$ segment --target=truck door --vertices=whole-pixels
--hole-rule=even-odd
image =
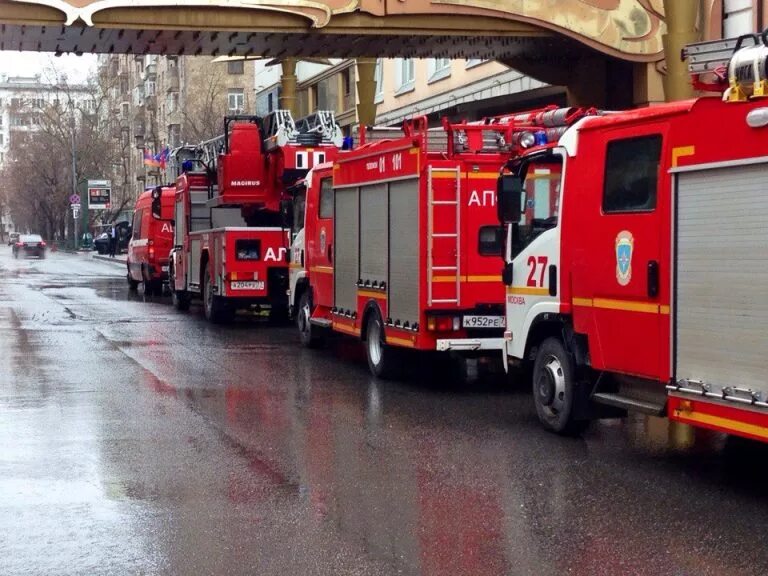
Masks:
[[[613,132],[602,145],[605,159],[599,211],[592,211],[597,221],[584,227],[583,232],[589,239],[585,243],[589,257],[585,272],[592,276],[588,284],[594,288],[589,299],[576,298],[582,294],[574,294],[574,304],[591,306],[602,358],[602,369],[651,378],[660,378],[661,325],[669,318],[669,306],[661,306],[662,296],[668,299],[668,282],[662,282],[661,273],[668,279],[668,271],[660,270],[661,258],[662,212],[666,214],[669,208],[669,192],[659,187],[662,132],[659,127],[645,127],[641,133],[636,129]]]
[[[314,221],[314,225],[305,230],[307,245],[310,278],[313,289],[314,305],[333,307],[334,270],[333,257],[333,239],[334,192],[332,185],[332,178],[328,176],[321,179],[318,194],[314,197],[315,202],[310,202],[307,208],[310,212],[307,218],[307,222]]]

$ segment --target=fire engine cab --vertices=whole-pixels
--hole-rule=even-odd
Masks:
[[[507,364],[532,364],[534,404],[543,426],[560,433],[576,433],[592,418],[638,410],[694,425],[765,441],[768,437],[768,383],[764,367],[768,344],[768,248],[768,194],[768,106],[765,63],[768,50],[763,36],[731,42],[724,58],[723,42],[698,44],[688,49],[692,71],[700,74],[699,86],[728,88],[725,98],[707,97],[624,112],[589,114],[567,129],[560,139],[537,146],[508,162],[498,182],[498,211],[506,232],[504,282],[506,286],[506,326],[502,351]]]
[[[288,231],[283,225],[281,206],[286,188],[304,175],[314,163],[322,163],[342,145],[342,134],[330,112],[320,112],[302,121],[298,130],[288,110],[278,110],[263,119],[253,116],[237,116],[224,118],[224,135],[196,146],[186,146],[174,151],[172,158],[177,173],[174,219],[174,248],[171,253],[169,281],[175,306],[181,310],[187,309],[192,298],[202,298],[205,317],[213,322],[229,321],[238,308],[268,309],[272,317],[287,314],[288,269],[287,265]]]
[[[296,224],[291,260],[291,304],[304,345],[316,346],[328,329],[365,340],[369,368],[375,376],[390,377],[402,367],[398,356],[403,349],[453,351],[466,357],[484,354],[487,349],[499,349],[504,327],[504,295],[499,262],[504,242],[503,231],[496,219],[495,190],[499,169],[519,150],[534,143],[532,134],[521,128],[530,119],[525,116],[491,118],[477,122],[443,123],[443,127],[428,129],[424,116],[405,123],[402,132],[395,138],[373,141],[339,155],[335,162],[316,166],[294,192]],[[549,109],[539,111],[551,120],[561,111]]]

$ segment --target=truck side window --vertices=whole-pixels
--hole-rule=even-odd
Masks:
[[[300,232],[304,228],[305,222],[306,196],[306,190],[302,188],[301,191],[295,193],[293,203],[293,227],[292,231],[294,236]]]
[[[325,178],[321,180],[321,184],[319,204],[319,212],[318,217],[322,219],[333,218],[334,202],[334,197],[331,178]]]
[[[503,256],[506,237],[505,231],[505,227],[496,225],[497,226],[482,226],[479,230],[479,241],[478,250],[480,255],[485,256]]]
[[[638,211],[653,211],[656,206],[658,180],[662,138],[661,134],[610,141],[607,148],[603,200],[603,213],[616,213]]]
[[[132,236],[134,240],[141,239],[141,230],[142,210],[136,210],[134,213],[132,228]]]
[[[512,256],[514,257],[534,241],[540,234],[557,226],[558,221],[560,190],[562,174],[562,159],[558,156],[549,156],[536,159],[521,168],[521,172],[524,178],[524,196],[522,200],[522,210],[520,222],[513,227],[512,240]]]

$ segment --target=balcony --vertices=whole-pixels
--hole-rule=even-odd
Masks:
[[[175,67],[169,67],[166,73],[165,77],[167,85],[167,92],[178,92],[180,84],[179,80],[179,76],[178,67],[174,66]]]
[[[133,90],[133,105],[136,107],[143,107],[145,104],[145,95],[143,86],[136,86]]]
[[[154,62],[150,64],[146,65],[145,70],[144,68],[143,78],[145,81],[150,80],[155,80],[157,71],[157,66]]]

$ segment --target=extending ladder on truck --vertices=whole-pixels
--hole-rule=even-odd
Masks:
[[[439,167],[429,166],[427,174],[428,197],[427,224],[428,243],[427,266],[427,305],[448,304],[461,305],[461,203],[461,167]],[[436,265],[436,241],[444,246],[450,244],[450,240],[454,240],[455,246],[453,257]],[[443,219],[436,218],[436,211],[444,213],[452,207],[455,209],[454,227],[442,228],[436,232],[436,224]],[[441,282],[442,278],[451,279],[445,283],[453,285],[453,291],[446,294],[444,290],[440,297],[435,297],[435,282]],[[446,187],[453,190],[453,194],[449,196]],[[436,189],[436,182],[445,182],[443,183]]]

